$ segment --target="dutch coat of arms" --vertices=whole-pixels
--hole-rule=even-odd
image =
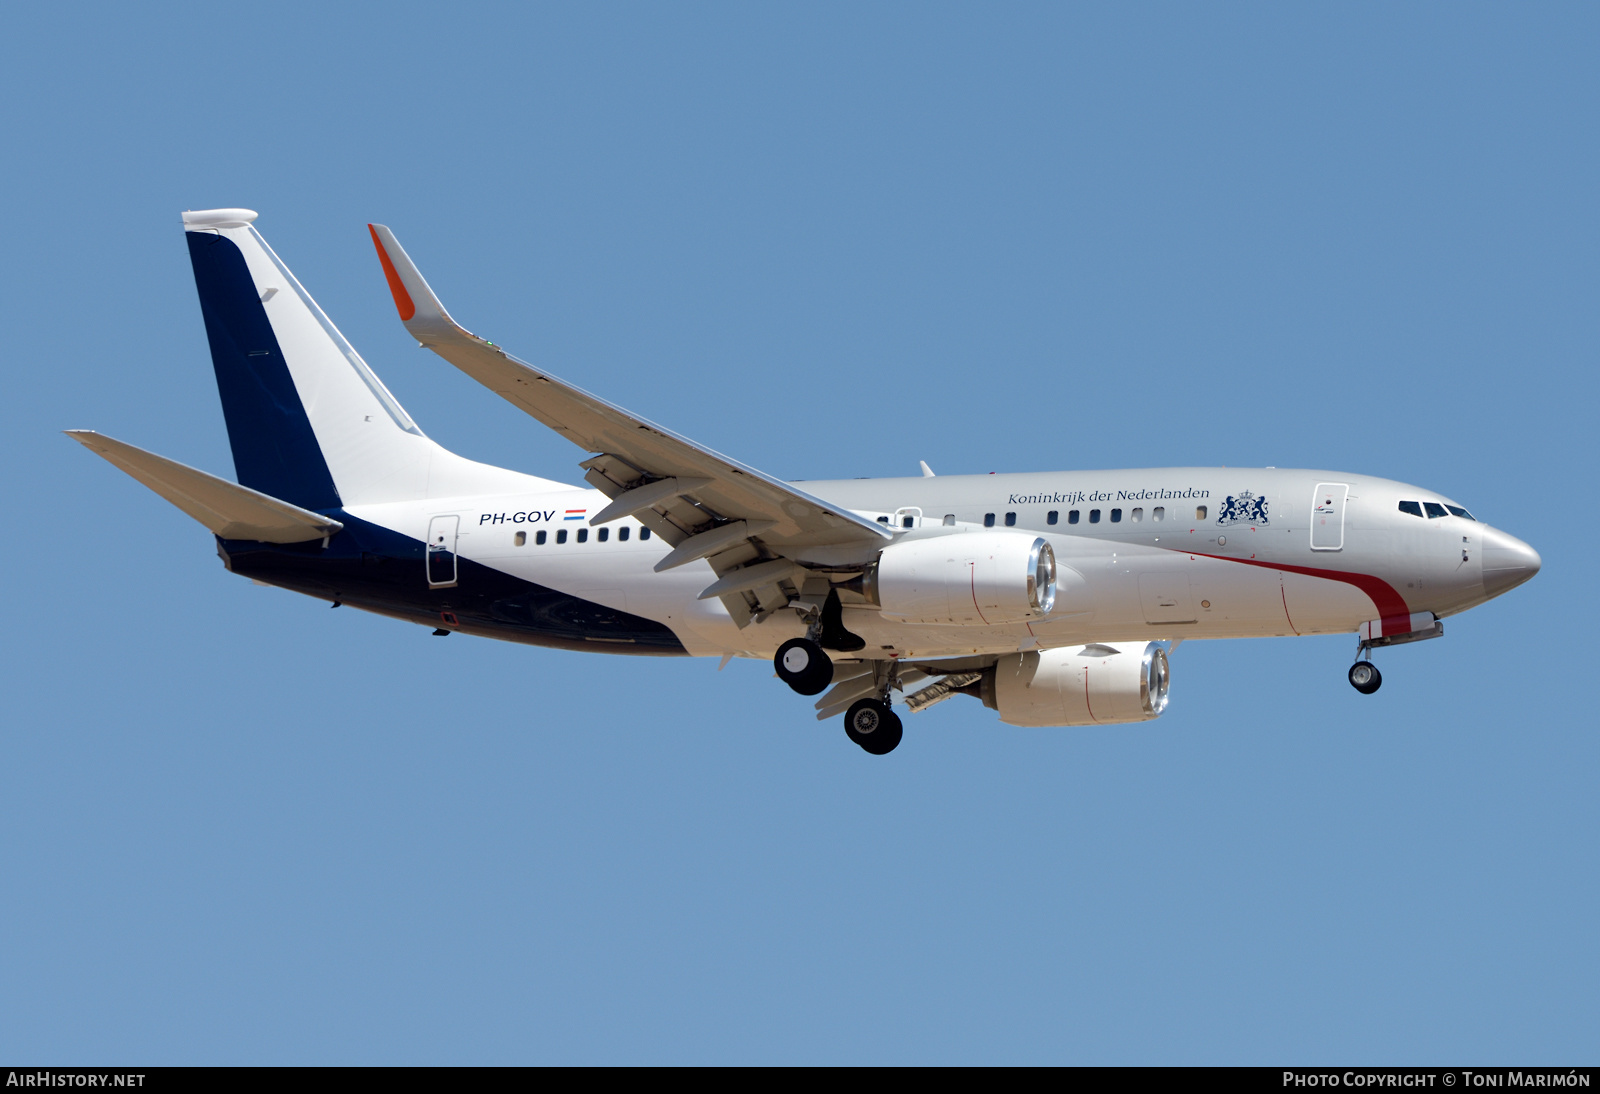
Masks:
[[[1221,507],[1217,521],[1218,525],[1233,525],[1237,524],[1268,525],[1268,499],[1264,496],[1257,496],[1247,490],[1233,496],[1228,496]]]

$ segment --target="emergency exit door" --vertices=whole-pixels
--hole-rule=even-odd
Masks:
[[[457,540],[459,528],[459,515],[443,515],[434,517],[430,520],[426,553],[426,576],[430,588],[454,587],[457,583]]]
[[[1313,551],[1340,551],[1343,545],[1345,512],[1349,486],[1341,483],[1318,483],[1312,502],[1310,546]]]

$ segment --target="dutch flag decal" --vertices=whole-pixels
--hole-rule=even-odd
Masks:
[[[564,521],[581,521],[584,517],[586,513],[586,509],[569,509],[565,511]]]

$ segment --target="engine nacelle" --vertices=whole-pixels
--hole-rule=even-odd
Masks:
[[[1002,721],[1012,725],[1036,727],[1090,725],[1144,721],[1156,718],[1167,706],[1170,672],[1166,651],[1154,642],[1101,643],[1003,656],[992,670],[992,680],[984,680],[983,699],[998,710]]]
[[[876,573],[876,593],[883,615],[905,622],[929,624],[1009,624],[1038,619],[1048,614],[1054,605],[1057,583],[1055,554],[1048,541],[1032,534],[1013,532],[987,532],[949,535],[894,544],[882,550]]]

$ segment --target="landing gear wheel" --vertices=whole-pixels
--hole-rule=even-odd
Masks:
[[[886,704],[877,699],[867,698],[859,700],[850,707],[845,717],[845,727],[848,738],[870,754],[883,755],[893,750],[902,741],[903,729],[900,719]]]
[[[1356,662],[1349,671],[1348,676],[1351,685],[1359,692],[1363,694],[1371,694],[1379,690],[1382,682],[1381,674],[1375,665],[1370,662]]]
[[[797,693],[808,696],[818,694],[827,688],[833,678],[834,671],[833,664],[820,645],[806,638],[796,638],[787,641],[780,646],[774,659],[776,674]]]

